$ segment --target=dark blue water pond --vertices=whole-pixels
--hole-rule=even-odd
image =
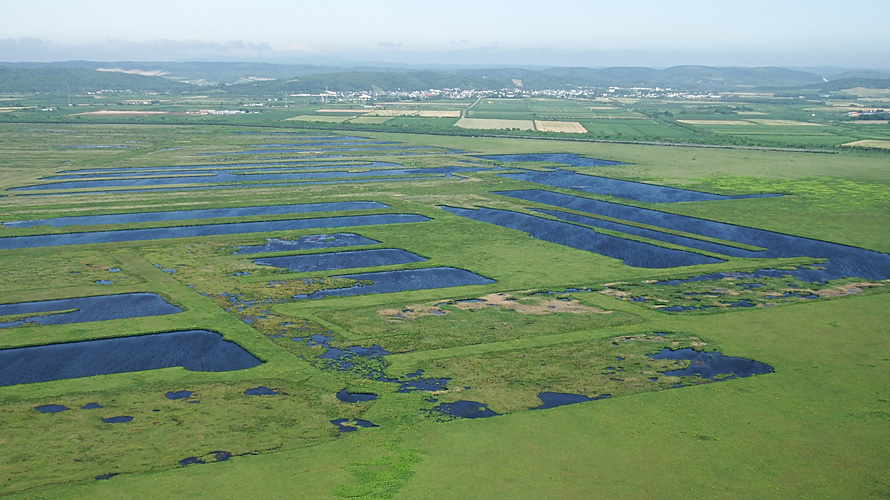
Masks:
[[[437,392],[447,390],[447,384],[451,379],[447,378],[421,377],[423,370],[419,370],[412,374],[408,374],[402,379],[388,379],[384,381],[396,382],[400,384],[400,389],[395,392],[406,393],[414,391]]]
[[[306,272],[380,266],[413,263],[426,261],[427,259],[410,252],[399,249],[373,249],[369,250],[347,251],[317,254],[308,254],[289,256],[254,259],[254,264],[284,268],[298,272]]]
[[[664,268],[724,262],[723,260],[694,253],[661,247],[636,241],[599,233],[591,229],[564,222],[546,219],[526,214],[503,210],[483,208],[473,210],[450,207],[440,207],[445,210],[460,216],[526,232],[534,238],[620,259],[628,266],[654,268]]]
[[[502,162],[550,162],[579,167],[624,165],[623,163],[614,161],[583,157],[577,154],[557,153],[542,153],[538,154],[511,154],[489,155],[476,155],[477,158]]]
[[[714,380],[719,376],[721,380],[745,377],[756,375],[772,373],[774,368],[760,362],[743,358],[725,356],[718,352],[711,352],[697,351],[691,348],[672,350],[665,348],[659,352],[648,356],[655,360],[686,360],[690,362],[687,368],[666,371],[661,373],[667,376],[682,376],[697,375],[710,380]]]
[[[184,172],[180,175],[151,176],[150,172],[143,170],[138,171],[145,178],[127,178],[109,179],[106,172],[96,172],[91,178],[68,180],[70,176],[62,176],[65,181],[38,185],[11,188],[10,191],[29,190],[96,188],[169,185],[174,184],[201,184],[231,182],[338,177],[343,176],[350,177],[342,168],[355,169],[356,165],[352,164],[344,165],[332,163],[328,169],[341,169],[328,172],[293,172],[293,167],[268,165],[256,173],[237,165],[235,169],[222,165],[206,165],[204,169],[196,168]],[[374,162],[361,166],[376,172],[402,172],[406,169],[392,169],[401,166],[394,163]],[[372,175],[372,172],[360,172],[366,175]],[[380,174],[386,176],[391,174]]]
[[[336,233],[332,234],[312,235],[302,236],[294,240],[284,240],[276,238],[268,238],[266,245],[260,245],[237,247],[239,250],[232,253],[237,254],[247,254],[266,253],[312,249],[356,246],[377,244],[381,242],[352,233]]]
[[[336,419],[329,422],[337,426],[339,432],[351,432],[355,431],[360,427],[366,428],[379,427],[368,420],[355,419],[353,420],[347,419]]]
[[[337,400],[348,403],[356,403],[376,400],[378,396],[376,394],[366,393],[355,393],[349,392],[345,389],[343,389],[336,393]]]
[[[276,395],[280,393],[269,388],[264,386],[253,388],[247,389],[243,392],[247,395]]]
[[[81,409],[89,410],[94,409],[99,409],[103,408],[103,406],[97,403],[93,402],[92,403],[88,403],[81,407]]]
[[[357,183],[364,183],[385,182],[385,183],[434,179],[449,178],[454,176],[447,174],[440,176],[433,176],[419,177],[415,176],[352,179],[326,180],[311,180],[295,184],[291,182],[286,183],[238,184],[204,185],[171,187],[164,188],[119,189],[104,191],[75,191],[52,193],[25,193],[18,196],[62,196],[108,194],[157,192],[168,191],[207,190],[252,188],[253,187],[297,187],[308,185]]]
[[[627,234],[649,238],[655,240],[705,251],[730,256],[749,257],[758,253],[735,247],[688,237],[680,236],[655,230],[636,227],[631,225],[612,222],[576,214],[572,214],[560,211],[541,209],[533,209],[533,211],[549,215],[565,221],[619,232]]]
[[[193,391],[183,390],[185,391],[168,391],[165,395],[166,398],[171,400],[186,399],[190,397],[193,393]]]
[[[406,176],[438,176],[481,171],[486,169],[479,167],[454,167],[420,168],[411,169],[403,168],[395,168],[373,169],[356,172],[343,170],[331,171],[294,171],[275,172],[273,168],[265,169],[261,172],[251,172],[208,170],[199,176],[174,176],[116,179],[93,179],[73,180],[35,185],[10,188],[9,191],[33,191],[63,189],[110,188],[144,186],[160,186],[196,184],[246,183],[264,181],[279,181],[284,180],[293,181],[325,179],[341,179],[346,180],[378,177],[387,178]],[[351,171],[356,167],[349,167]],[[378,166],[385,164],[374,164]]]
[[[133,420],[133,416],[116,416],[114,417],[103,418],[101,422],[108,423],[127,423]]]
[[[484,418],[501,415],[489,409],[486,404],[473,401],[460,400],[453,403],[442,403],[432,408],[433,411],[446,415],[458,418],[466,418],[470,419],[479,418]]]
[[[331,337],[315,334],[308,339],[301,337],[292,337],[295,342],[305,342],[308,347],[318,346],[324,348],[325,352],[317,357],[324,360],[325,367],[341,371],[348,371],[359,367],[364,371],[358,374],[365,378],[382,382],[397,383],[401,386],[396,392],[405,393],[419,390],[432,392],[446,390],[449,378],[442,378],[422,377],[423,370],[418,370],[413,373],[407,374],[401,379],[387,377],[383,372],[383,364],[380,359],[392,353],[377,345],[373,345],[369,347],[355,346],[350,346],[345,349],[330,347]]]
[[[39,411],[42,413],[57,413],[68,410],[67,406],[55,404],[48,404],[34,407],[34,409]]]
[[[106,473],[108,474],[103,474],[95,476],[96,481],[97,480],[106,480],[118,475],[120,474],[118,473]]]
[[[635,200],[652,203],[663,203],[718,200],[780,196],[773,194],[767,194],[728,196],[669,187],[581,174],[562,170],[551,172],[535,172],[529,171],[518,173],[511,173],[499,174],[500,176],[534,183]]]
[[[404,150],[428,150],[441,151],[440,149],[432,146],[375,146],[371,147],[344,147],[326,148],[324,151],[328,153],[363,151],[361,152]],[[202,155],[248,155],[271,154],[310,153],[314,151],[303,148],[269,148],[267,149],[258,149],[239,151],[220,153],[206,153]]]
[[[813,282],[852,277],[878,280],[890,278],[890,255],[848,246],[752,228],[613,203],[594,200],[540,190],[501,191],[497,194],[589,213],[722,240],[749,245],[766,249],[762,251],[749,251],[721,245],[721,249],[705,242],[696,243],[687,239],[681,242],[666,234],[654,231],[634,233],[668,242],[677,241],[681,244],[732,256],[758,258],[810,257],[829,261],[819,265],[824,269],[799,269],[793,273],[773,270],[778,273],[791,274],[800,280]],[[581,216],[570,216],[561,212],[547,211],[567,220],[596,225],[603,222]],[[769,273],[765,270],[761,276],[783,275]]]
[[[602,394],[592,398],[581,394],[558,393],[552,392],[542,392],[537,395],[542,402],[539,406],[532,408],[534,410],[547,409],[567,405],[575,404],[583,402],[609,398],[610,394]]]
[[[0,322],[0,328],[14,327],[29,323],[44,325],[74,323],[171,314],[181,312],[182,309],[167,302],[157,294],[149,293],[131,293],[125,294],[109,295],[8,304],[0,304],[0,315],[27,314],[39,314],[34,316],[7,322]],[[74,311],[53,314],[54,311],[63,311],[73,309]],[[50,313],[43,315],[38,313]]]
[[[102,177],[117,176],[139,176],[150,175],[154,172],[162,173],[182,171],[186,173],[203,172],[213,170],[235,170],[239,171],[253,169],[291,169],[295,170],[312,169],[333,169],[345,167],[391,167],[398,164],[365,161],[361,160],[320,159],[302,157],[302,158],[285,161],[277,161],[225,164],[207,164],[131,167],[72,169],[61,171],[58,175],[44,178],[53,179],[80,176],[91,176]]]
[[[244,369],[259,365],[261,361],[236,344],[226,340],[218,333],[204,330],[189,330],[164,333],[57,344],[6,349],[0,350],[0,386],[30,383],[117,373],[121,373],[180,366],[191,371],[226,371]]]
[[[0,249],[10,249],[112,242],[155,240],[159,239],[192,237],[306,229],[343,227],[421,222],[431,220],[425,216],[413,214],[381,214],[377,215],[366,215],[251,222],[137,229],[23,236],[0,238]]]
[[[353,274],[336,276],[335,277],[366,281],[372,281],[367,285],[358,285],[347,288],[320,290],[308,295],[298,295],[293,297],[299,299],[309,298],[314,299],[329,296],[344,296],[377,293],[388,293],[405,291],[452,287],[458,286],[491,284],[496,282],[466,270],[444,267],[403,270]]]
[[[55,226],[116,224],[129,223],[170,221],[213,218],[276,215],[300,213],[323,212],[388,208],[389,206],[381,203],[369,201],[356,201],[352,202],[318,203],[209,209],[101,215],[93,216],[79,216],[34,220],[9,222],[3,223],[8,227],[29,227],[43,225]]]
[[[212,455],[213,462],[221,462],[229,460],[232,456],[230,452],[220,450],[211,452],[207,455]],[[209,457],[206,455],[203,457],[188,457],[181,460],[179,462],[180,465],[184,466],[196,464],[206,464],[207,462],[204,458]]]

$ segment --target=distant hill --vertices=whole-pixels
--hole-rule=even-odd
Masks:
[[[179,92],[193,90],[192,86],[162,78],[132,74],[101,72],[94,70],[79,68],[45,67],[30,69],[17,68],[0,66],[0,93],[50,93],[65,92],[69,89],[73,92],[81,92],[101,90],[122,90],[164,92]]]
[[[303,93],[316,94],[329,90],[362,92],[376,90],[394,91],[401,90],[412,91],[448,88],[491,90],[519,87],[526,89],[561,89],[619,87],[668,88],[691,91],[718,91],[748,89],[814,89],[835,90],[860,86],[881,86],[890,75],[877,71],[864,70],[841,72],[826,83],[821,76],[811,72],[773,67],[733,67],[679,66],[663,69],[636,67],[587,68],[583,67],[559,67],[544,69],[503,68],[414,70],[394,68],[352,68],[262,63],[172,62],[118,62],[66,61],[51,63],[0,63],[0,92],[59,92],[69,87],[76,92],[103,89],[123,89],[164,92],[194,90],[196,85],[213,85],[234,94],[255,96]]]
[[[863,79],[890,79],[890,73],[872,70],[853,70],[847,71],[835,75],[830,78],[831,81],[856,78]]]
[[[820,89],[824,91],[835,91],[858,88],[885,89],[890,89],[890,78],[877,79],[873,78],[848,78],[844,79],[834,80],[821,84]]]
[[[158,76],[177,81],[211,85],[244,83],[256,80],[284,79],[313,74],[349,71],[350,68],[331,66],[303,65],[291,65],[267,63],[241,62],[185,62],[129,61],[103,62],[89,61],[65,61],[61,62],[41,63],[26,62],[22,63],[0,63],[0,65],[24,69],[55,68],[74,68],[134,74],[140,74],[144,76]]]
[[[727,90],[760,87],[795,87],[823,82],[822,78],[811,73],[777,68],[725,68],[698,66],[679,66],[661,70],[649,68],[621,67],[599,69],[583,68],[554,68],[542,70],[512,69],[507,68],[442,71],[356,71],[316,74],[292,78],[286,81],[260,82],[228,86],[228,91],[236,93],[318,93],[325,90],[338,91],[365,91],[377,88],[388,91],[451,88],[486,90],[518,87],[518,81],[524,89],[551,89],[589,87],[664,87],[688,90]]]

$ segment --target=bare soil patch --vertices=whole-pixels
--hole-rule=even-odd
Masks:
[[[514,311],[522,314],[541,315],[556,313],[562,313],[585,314],[589,313],[600,314],[609,314],[613,312],[584,305],[578,301],[555,298],[542,299],[534,296],[516,296],[506,293],[494,293],[477,299],[460,301],[449,301],[444,304],[464,310],[479,310],[491,307],[497,307]],[[404,321],[432,315],[444,316],[449,314],[449,310],[441,308],[440,305],[409,305],[402,309],[382,309],[377,312],[384,318],[393,321],[399,320]]]

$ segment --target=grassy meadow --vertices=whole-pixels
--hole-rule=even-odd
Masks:
[[[132,292],[155,292],[184,311],[175,314],[72,324],[0,328],[0,349],[194,329],[211,329],[263,361],[254,368],[221,372],[189,371],[180,367],[0,387],[0,496],[11,498],[495,498],[890,498],[890,396],[889,281],[852,279],[829,287],[861,285],[856,293],[826,293],[818,299],[784,298],[768,305],[671,314],[621,297],[614,289],[671,301],[682,292],[708,293],[708,285],[664,293],[651,282],[713,273],[818,263],[817,259],[745,259],[677,268],[629,267],[620,260],[532,238],[526,233],[463,218],[440,207],[485,207],[529,213],[537,204],[491,193],[510,189],[542,189],[746,226],[889,253],[890,179],[887,151],[832,146],[886,136],[880,125],[858,128],[819,116],[815,126],[805,104],[749,104],[758,115],[716,116],[704,103],[483,99],[466,114],[470,119],[580,122],[589,134],[511,137],[410,133],[452,130],[457,119],[414,112],[459,110],[459,105],[392,105],[392,116],[324,111],[337,105],[293,101],[267,112],[226,117],[173,115],[184,107],[235,105],[212,95],[164,104],[171,115],[123,118],[79,116],[66,107],[24,124],[22,111],[3,112],[0,127],[0,237],[374,214],[416,214],[429,221],[0,250],[0,304]],[[154,190],[138,181],[181,173],[132,168],[182,166],[202,171],[255,163],[266,169],[301,162],[327,172],[359,172],[376,160],[418,170],[473,165],[478,171],[355,182],[259,181],[237,188]],[[286,250],[263,254],[235,253],[243,246],[331,233],[355,233],[376,242],[347,249],[403,249],[428,259],[422,263],[300,272],[253,263],[254,258],[342,251],[338,248]],[[587,174],[728,195],[782,193],[780,197],[654,204],[532,184],[497,175],[526,166],[537,169],[557,167]],[[372,200],[388,206],[366,210],[102,225],[7,227],[4,222],[71,216]],[[341,274],[439,267],[464,269],[496,281],[490,284],[315,299],[293,297],[356,283]],[[685,364],[651,359],[649,353],[686,347],[764,362],[775,370],[769,374],[718,381],[662,373]],[[133,187],[19,190],[80,169],[132,174]],[[527,165],[481,160],[475,154],[566,153],[623,162],[614,166],[570,167],[542,162]],[[820,152],[630,144],[592,140],[707,141],[816,149]],[[390,355],[351,359],[353,365],[337,371],[314,336],[325,336],[331,348],[380,347]],[[450,418],[434,410],[438,403],[475,401],[502,415],[489,418]],[[420,369],[423,377],[450,379],[443,390],[399,392],[399,385],[368,374],[403,380]],[[540,392],[574,393],[604,399],[538,411]],[[309,145],[345,136],[392,143],[402,150]],[[335,397],[340,390],[377,395],[374,401],[347,403]],[[306,144],[291,151],[241,153],[278,143]],[[36,405],[65,404],[67,411],[40,414]],[[279,393],[254,397],[243,391],[264,386]],[[346,419],[356,432],[342,432],[331,420]],[[193,391],[186,399],[167,399],[167,391]],[[102,418],[131,415],[131,422],[108,424]],[[777,278],[763,286],[776,291],[787,285]],[[102,409],[80,409],[93,401]],[[360,429],[358,419],[377,426]]]

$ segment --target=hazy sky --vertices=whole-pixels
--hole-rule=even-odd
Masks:
[[[309,2],[277,0],[155,0],[137,3],[123,0],[3,0],[0,28],[0,60],[10,62],[84,59],[106,61],[133,60],[177,61],[236,60],[302,63],[415,63],[589,66],[594,67],[621,65],[664,67],[681,64],[764,66],[832,66],[890,68],[890,0],[861,0],[845,3],[810,0],[751,0],[732,2],[721,0],[627,1],[472,1],[334,0]]]

